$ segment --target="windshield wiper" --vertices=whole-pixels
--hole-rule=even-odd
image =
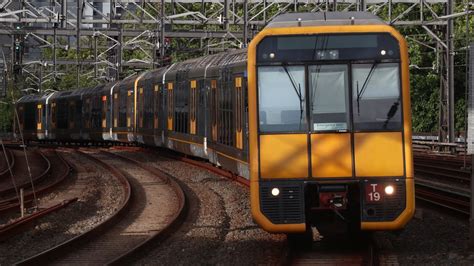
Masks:
[[[359,85],[358,81],[356,82],[357,92],[357,101],[358,115],[360,115],[360,100],[362,97],[366,89],[374,71],[378,64],[379,63],[373,63],[369,72],[367,76],[361,89],[360,91],[359,89]]]
[[[387,117],[384,123],[383,128],[386,129],[389,121],[393,118],[396,113],[397,112],[400,100],[398,99],[397,101],[393,103],[393,104],[389,110],[387,114]]]
[[[303,118],[303,106],[304,100],[302,96],[302,93],[300,84],[299,82],[297,86],[296,83],[294,79],[290,73],[289,72],[286,65],[281,66],[283,67],[286,73],[289,78],[293,88],[295,92],[298,97],[300,104],[300,111],[299,128],[301,131],[301,122]]]

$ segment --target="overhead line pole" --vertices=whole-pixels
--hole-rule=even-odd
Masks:
[[[77,71],[77,88],[78,90],[80,86],[79,82],[80,84],[80,36],[81,30],[80,32],[81,23],[82,11],[81,13],[82,5],[82,0],[77,0],[77,9],[76,28],[76,47]]]
[[[447,23],[446,41],[447,43],[446,55],[447,59],[446,66],[446,76],[448,99],[447,105],[448,113],[448,140],[451,144],[455,141],[454,122],[454,64],[454,23],[453,18],[448,18]],[[447,16],[451,15],[453,12],[453,0],[447,0]]]

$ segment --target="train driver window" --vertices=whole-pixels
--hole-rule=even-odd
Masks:
[[[348,131],[348,109],[349,104],[348,97],[348,65],[318,65],[309,67],[309,78],[310,96],[311,104],[310,104],[312,119],[312,130],[317,131]]]
[[[371,64],[354,64],[352,68],[353,84],[353,94],[352,98],[353,104],[354,130],[400,130],[402,125],[401,120],[400,78],[399,73],[399,67],[398,63],[375,63]]]
[[[266,66],[258,68],[259,108],[259,127],[261,132],[302,132],[307,130],[305,111],[305,70],[303,66]]]

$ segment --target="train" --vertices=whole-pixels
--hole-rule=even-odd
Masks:
[[[340,223],[353,231],[402,230],[414,214],[414,179],[411,140],[412,135],[409,82],[409,64],[407,44],[402,35],[375,15],[365,12],[320,12],[316,13],[289,13],[278,15],[244,48],[188,60],[134,75],[123,80],[82,89],[24,96],[15,103],[18,125],[16,131],[28,142],[129,143],[165,148],[203,159],[249,180],[252,217],[259,226],[268,232],[294,234],[309,234],[312,228],[327,228]]]

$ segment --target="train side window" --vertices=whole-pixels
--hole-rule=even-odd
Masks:
[[[234,104],[233,106],[234,86],[233,81],[227,72],[224,76],[221,87],[219,91],[218,108],[218,142],[222,144],[230,146],[234,146],[235,139],[234,136],[235,133],[234,128]]]

